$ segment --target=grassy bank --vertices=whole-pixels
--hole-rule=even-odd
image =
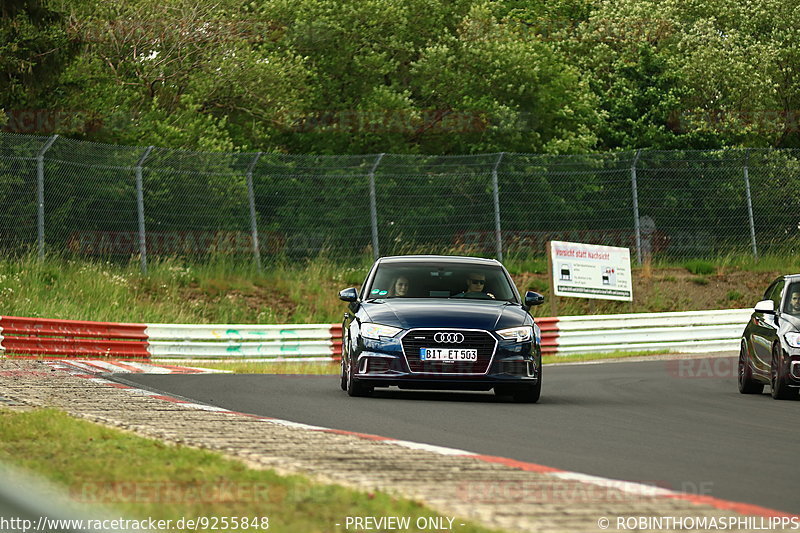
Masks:
[[[50,257],[42,261],[33,256],[0,260],[0,294],[3,315],[123,322],[225,324],[334,323],[340,321],[345,306],[338,298],[338,290],[362,283],[372,259],[364,256],[357,265],[344,266],[323,258],[302,262],[278,262],[258,271],[249,263],[237,263],[225,257],[205,263],[188,263],[175,259],[150,261],[148,276],[141,276],[138,260],[123,264],[94,261],[79,261],[62,257]],[[800,260],[794,256],[761,258],[757,263],[747,256],[731,256],[714,261],[690,261],[633,268],[634,302],[621,302],[559,298],[557,310],[558,315],[639,312],[678,311],[752,306],[777,274],[800,271]],[[536,316],[551,316],[554,308],[550,304],[546,263],[542,260],[512,260],[505,262],[521,292],[530,289],[545,293],[547,303],[532,310]]]

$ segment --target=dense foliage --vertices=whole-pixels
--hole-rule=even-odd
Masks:
[[[8,0],[0,10],[0,107],[5,110],[7,131],[62,135],[104,142],[206,150],[306,153],[451,153],[520,152],[574,153],[631,148],[712,148],[724,146],[797,147],[800,76],[800,12],[792,2],[762,0],[734,3],[717,0],[504,0],[479,2],[434,0],[255,0],[244,3],[231,0]]]

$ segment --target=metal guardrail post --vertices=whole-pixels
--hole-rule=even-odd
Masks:
[[[57,133],[47,140],[40,150],[37,156],[37,232],[38,254],[40,260],[44,258],[45,235],[44,232],[44,156],[59,136]]]
[[[253,171],[263,152],[258,152],[250,164],[246,174],[248,191],[248,196],[251,225],[251,231],[254,257],[256,266],[259,271],[261,270],[260,250],[256,214],[253,181]]]
[[[746,198],[748,213],[751,242],[752,252],[755,260],[758,260],[758,254],[757,247],[754,224],[754,219],[749,178],[749,149],[745,149],[745,164],[743,169],[746,192]]]
[[[148,147],[140,158],[135,168],[137,196],[138,227],[139,233],[139,246],[142,275],[147,275],[147,258],[146,237],[144,213],[143,190],[142,167],[145,161],[150,154],[154,147],[152,145]]]
[[[500,164],[506,152],[501,152],[493,168],[492,173],[493,196],[494,200],[495,230],[497,259],[502,262],[503,258],[501,225],[499,195],[498,170]]]
[[[378,235],[377,218],[376,193],[375,180],[375,172],[385,153],[380,153],[376,159],[369,173],[370,210],[372,234],[372,242],[374,257],[377,260],[380,256]]]
[[[634,222],[636,245],[637,260],[639,265],[642,265],[641,232],[639,217],[638,197],[637,176],[636,166],[641,153],[641,149],[637,150],[637,151],[631,166],[631,175],[632,193],[634,217]]]

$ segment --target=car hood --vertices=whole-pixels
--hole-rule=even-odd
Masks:
[[[371,322],[408,329],[417,328],[457,328],[494,330],[517,326],[532,322],[530,316],[520,305],[503,301],[467,299],[391,299],[389,300],[371,300],[362,304],[365,312]]]

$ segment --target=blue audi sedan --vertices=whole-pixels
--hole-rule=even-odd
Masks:
[[[360,292],[354,287],[340,291],[340,299],[348,303],[348,311],[344,313],[341,386],[350,396],[367,396],[377,387],[397,387],[404,389],[448,390],[490,390],[519,402],[536,402],[540,398],[542,379],[540,330],[529,312],[530,308],[543,302],[543,296],[530,290],[521,298],[507,270],[496,260],[471,257],[417,255],[379,258],[371,267]]]

